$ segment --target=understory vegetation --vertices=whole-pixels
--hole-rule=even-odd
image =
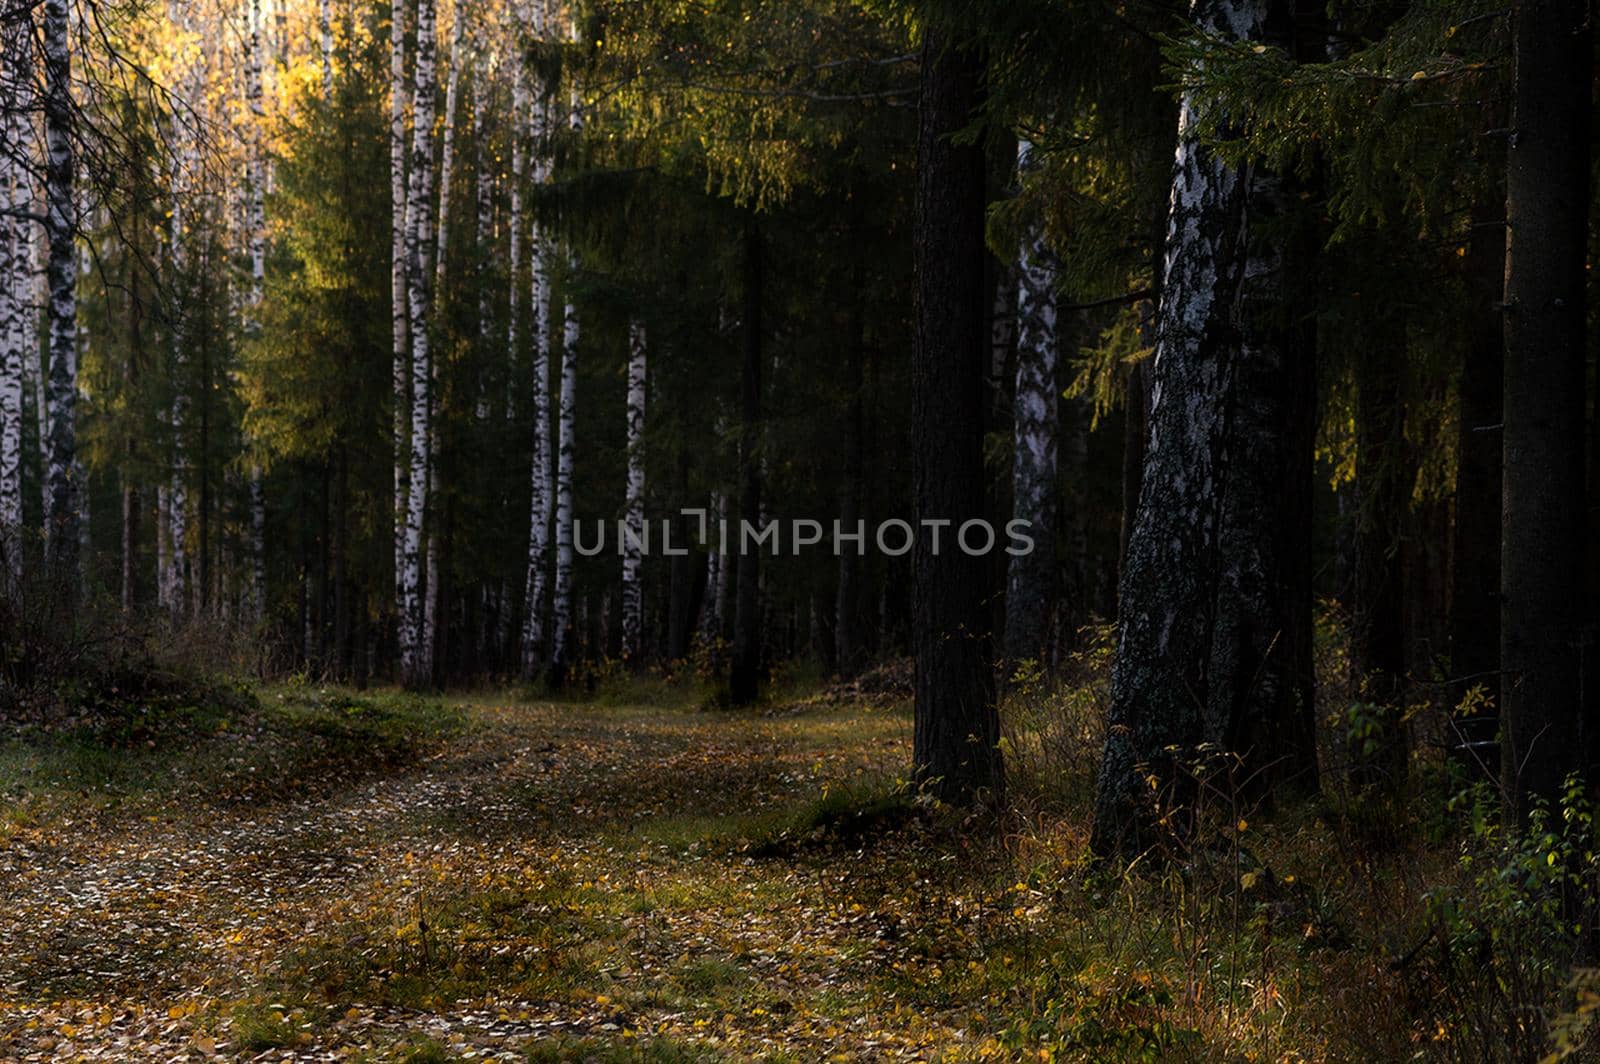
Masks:
[[[1596,829],[1581,788],[1514,838],[1501,834],[1497,794],[1419,753],[1410,791],[1337,793],[1269,808],[1229,781],[1226,766],[1203,766],[1191,821],[1126,870],[1093,861],[1087,844],[1110,661],[1107,633],[1094,631],[1055,680],[1018,669],[1004,704],[1011,804],[1005,813],[946,808],[904,781],[912,719],[901,665],[832,687],[797,666],[756,709],[719,710],[714,687],[687,667],[675,675],[600,670],[591,697],[552,703],[500,689],[440,698],[289,682],[217,685],[143,706],[71,712],[11,731],[0,745],[0,876],[9,886],[0,918],[0,1055],[14,1059],[165,1059],[560,1060],[1537,1060],[1582,1048],[1597,989],[1574,965],[1572,922],[1594,927]],[[1326,751],[1348,746],[1352,724],[1330,683],[1319,711]],[[1337,626],[1322,625],[1319,653],[1331,668],[1342,655]]]

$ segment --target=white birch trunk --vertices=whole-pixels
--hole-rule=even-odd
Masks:
[[[438,205],[437,239],[435,243],[435,266],[434,299],[440,299],[443,294],[449,237],[456,118],[458,101],[459,77],[463,59],[461,52],[461,35],[464,12],[458,10],[453,21],[450,38],[448,60],[449,65],[443,122]]]
[[[531,401],[533,422],[532,457],[530,469],[530,527],[522,641],[522,669],[524,678],[531,681],[537,675],[545,648],[544,617],[549,566],[550,534],[554,496],[551,465],[549,363],[552,344],[549,265],[551,252],[548,237],[536,218],[531,231],[530,262],[530,301],[533,314],[533,344]],[[551,176],[547,146],[548,114],[544,86],[536,85],[529,115],[533,155],[533,181],[540,186]],[[541,39],[545,28],[544,14],[536,8],[533,32]]]
[[[570,281],[563,312],[564,324],[561,381],[558,414],[555,496],[555,582],[552,607],[553,645],[551,659],[553,676],[559,681],[564,679],[571,647],[573,544],[573,477],[578,346],[580,331],[576,308],[571,299]],[[575,81],[571,89],[568,119],[570,129],[577,132],[582,126],[578,87]],[[576,272],[576,257],[569,252],[569,280]],[[577,39],[575,20],[571,27],[573,41]]]
[[[644,501],[645,473],[643,461],[643,436],[646,400],[647,350],[645,327],[634,321],[629,330],[630,353],[627,380],[627,472],[625,505],[626,523],[632,535],[625,537],[622,570],[622,653],[625,658],[637,659],[641,650],[642,621],[641,608],[642,602],[640,573],[642,562],[642,539],[644,532]]]
[[[330,15],[330,0],[318,0],[318,22],[320,45],[321,77],[322,95],[325,100],[331,100],[333,95],[333,77],[332,64],[333,42]]]
[[[413,126],[410,183],[406,216],[406,250],[409,320],[412,350],[411,475],[405,526],[401,659],[402,679],[407,686],[419,687],[431,682],[430,648],[425,643],[423,592],[421,566],[429,480],[431,437],[430,267],[429,247],[432,236],[434,96],[435,92],[435,28],[433,0],[418,0]]]
[[[0,564],[14,580],[22,575],[22,421],[26,354],[24,321],[30,304],[31,248],[27,245],[30,222],[20,214],[31,209],[31,185],[24,162],[28,140],[20,90],[30,72],[24,51],[32,24],[13,19],[4,27],[4,68],[0,75],[0,116],[8,143],[6,153],[0,157],[0,209],[7,212],[0,220]]]
[[[27,228],[32,240],[30,280],[27,289],[31,303],[24,317],[24,348],[26,355],[25,374],[32,388],[37,426],[38,488],[42,514],[49,514],[49,481],[46,472],[45,453],[47,449],[49,418],[48,386],[40,346],[40,331],[41,313],[48,303],[46,262],[49,244],[47,230],[44,239],[33,239],[34,224],[30,223]],[[33,209],[38,210],[39,202],[30,182],[30,194],[34,194]]]
[[[263,102],[261,17],[259,0],[251,0],[251,21],[246,71],[250,129],[249,144],[249,199],[247,205],[248,250],[251,264],[251,282],[247,302],[246,333],[252,335],[259,329],[258,312],[263,293],[265,258],[265,229],[264,204],[266,189],[266,172],[262,132],[265,121]],[[265,608],[265,495],[262,471],[259,462],[252,462],[249,487],[251,539],[250,544],[251,576],[248,619],[252,624],[261,622]]]
[[[76,457],[77,341],[75,229],[73,103],[71,97],[70,20],[68,0],[45,0],[43,23],[46,92],[45,99],[47,229],[49,238],[49,369],[48,373],[49,433],[45,447],[49,497],[46,517],[47,553],[51,569],[61,578],[77,570],[79,510],[75,475]]]
[[[454,150],[455,123],[461,62],[461,32],[463,13],[458,10],[453,21],[448,60],[450,68],[446,93],[439,188],[437,237],[434,250],[435,268],[432,300],[437,301],[444,291]],[[436,520],[429,523],[427,535],[425,592],[422,637],[425,672],[432,675],[434,652],[437,642],[437,617],[440,599],[439,578],[439,533]],[[438,368],[436,363],[430,363],[430,461],[428,475],[430,496],[437,498],[439,493]]]
[[[531,680],[536,676],[544,649],[545,635],[543,625],[553,500],[550,436],[549,358],[551,347],[550,309],[551,305],[548,266],[549,250],[537,222],[533,229],[532,288],[535,329],[532,375],[533,438],[532,442],[529,551],[525,591],[522,662],[524,678]]]
[[[161,587],[162,605],[176,617],[182,613],[189,598],[187,543],[187,454],[183,439],[187,416],[187,337],[184,318],[187,308],[179,306],[173,329],[173,398],[169,417],[173,452],[169,483],[162,496],[164,503],[162,530],[169,538],[169,547],[158,560],[158,581]],[[191,178],[199,166],[197,146],[180,114],[175,111],[170,128],[175,143],[181,146],[174,161],[170,192],[171,210],[169,236],[173,269],[180,279],[187,275],[187,251],[184,238]],[[180,106],[190,109],[200,106],[199,70],[191,63],[181,79]],[[169,15],[177,26],[188,29],[183,7],[175,2],[169,6]]]
[[[727,566],[723,553],[715,548],[720,544],[719,528],[726,515],[726,497],[720,490],[712,493],[708,506],[707,549],[707,579],[704,600],[699,621],[701,636],[709,643],[721,637],[724,612],[723,596]]]
[[[478,296],[477,327],[479,358],[475,417],[480,422],[488,421],[490,410],[487,365],[490,353],[489,332],[492,317],[490,288],[488,281],[490,254],[494,241],[493,218],[493,174],[489,165],[491,156],[487,150],[484,118],[488,103],[487,71],[480,71],[475,79],[472,125],[475,157],[475,242],[479,252],[476,275]]]
[[[1055,575],[1054,535],[1058,416],[1056,301],[1048,252],[1039,226],[1035,223],[1024,238],[1019,257],[1017,293],[1018,330],[1014,406],[1013,519],[1027,522],[1035,543],[1034,552],[1010,558],[1007,602],[1006,653],[1014,660],[1043,660],[1054,600],[1050,587]],[[1025,180],[1030,167],[1031,144],[1019,139],[1017,160],[1019,181]]]
[[[559,403],[555,492],[555,580],[552,609],[553,642],[551,661],[555,677],[562,678],[567,665],[571,638],[571,602],[573,555],[573,475],[577,370],[577,349],[580,333],[577,313],[569,295],[564,306],[564,330]]]
[[[403,0],[394,0],[390,30],[390,127],[389,131],[391,202],[392,441],[393,445],[393,567],[397,626],[403,634],[403,584],[405,515],[409,493],[408,449],[409,361],[405,239],[407,204],[406,159],[406,117],[408,89],[405,74],[405,5]]]
[[[521,284],[523,248],[522,237],[524,226],[523,189],[526,168],[525,140],[522,125],[529,108],[525,63],[519,46],[513,65],[512,112],[509,119],[511,139],[512,168],[510,188],[509,279],[509,297],[507,335],[507,362],[510,380],[514,381],[520,353]],[[513,421],[517,415],[517,405],[514,385],[506,389],[506,418]]]

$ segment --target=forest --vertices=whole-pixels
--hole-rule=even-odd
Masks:
[[[0,1060],[1551,1061],[1600,1058],[1600,366],[1593,274],[1594,10],[1571,0],[0,0]]]

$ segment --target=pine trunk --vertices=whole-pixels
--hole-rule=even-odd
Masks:
[[[1503,469],[1501,647],[1502,687],[1503,785],[1515,812],[1525,811],[1533,797],[1558,802],[1569,771],[1592,772],[1582,756],[1586,737],[1581,716],[1581,655],[1577,635],[1584,625],[1585,521],[1584,507],[1585,263],[1588,222],[1590,103],[1593,62],[1587,5],[1574,0],[1524,0],[1513,6],[1514,72],[1512,139],[1508,154]]]
[[[840,498],[840,527],[845,534],[853,534],[863,525],[862,508],[864,455],[863,394],[865,387],[865,348],[863,294],[860,274],[857,270],[853,279],[847,339],[847,402],[843,432],[844,467]],[[840,544],[835,594],[833,646],[836,669],[842,679],[852,678],[860,668],[864,657],[857,632],[863,546]]]
[[[955,143],[953,135],[969,126],[982,107],[985,64],[980,53],[961,48],[940,30],[928,28],[922,50],[916,205],[916,330],[912,369],[913,502],[918,534],[912,555],[915,665],[914,774],[944,801],[961,804],[1002,796],[1004,778],[996,704],[989,576],[991,559],[951,549],[953,535],[964,523],[985,518],[985,484],[982,449],[986,370],[991,351],[984,272],[985,151],[982,143]],[[926,521],[949,521],[936,550]]]
[[[1503,292],[1505,256],[1504,194],[1477,205],[1467,255],[1466,280],[1471,307],[1460,375],[1451,606],[1451,673],[1457,680],[1449,696],[1455,708],[1473,687],[1481,686],[1492,696],[1488,711],[1456,718],[1459,733],[1457,755],[1464,764],[1498,773],[1500,756],[1496,745],[1500,642],[1501,428],[1503,417],[1504,334],[1499,305]]]
[[[762,619],[760,605],[761,548],[744,542],[744,528],[761,529],[764,525],[761,467],[759,455],[762,347],[763,263],[762,238],[754,217],[747,219],[744,238],[743,322],[743,353],[741,383],[741,424],[739,459],[741,477],[740,528],[729,539],[736,546],[733,553],[733,576],[736,582],[734,632],[730,673],[730,699],[735,706],[751,704],[760,696],[762,673]]]

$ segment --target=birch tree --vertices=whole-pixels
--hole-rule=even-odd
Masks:
[[[50,570],[67,585],[66,576],[77,573],[79,544],[79,487],[75,474],[77,450],[76,419],[78,348],[76,293],[77,266],[74,245],[76,229],[74,117],[71,82],[70,12],[67,0],[45,0],[43,7],[43,39],[45,74],[46,199],[48,240],[49,334],[48,383],[49,425],[45,462],[49,491],[46,519],[47,554]]]
[[[403,0],[396,0],[391,9],[390,32],[390,115],[389,136],[391,212],[391,288],[393,489],[392,500],[394,598],[400,631],[405,623],[399,612],[404,598],[404,555],[405,517],[409,495],[408,453],[409,361],[406,267],[406,216],[407,212],[406,137],[407,88],[405,58],[405,26],[407,6]]]
[[[573,548],[573,481],[578,347],[580,334],[578,314],[569,291],[563,309],[564,324],[559,396],[554,509],[555,571],[552,611],[552,645],[550,667],[554,685],[558,686],[564,681],[572,637],[571,631]],[[569,269],[576,269],[575,260],[569,260]]]
[[[1011,556],[1006,601],[1005,653],[1014,661],[1044,661],[1055,603],[1056,564],[1054,528],[1057,508],[1056,487],[1059,416],[1058,411],[1056,304],[1053,276],[1041,227],[1035,222],[1023,238],[1016,276],[1017,338],[1013,441],[1013,519],[1026,522],[1034,545],[1030,552]],[[1023,181],[1032,167],[1032,144],[1020,138],[1017,153],[1018,180]]]
[[[158,558],[161,603],[176,617],[182,613],[189,599],[188,526],[188,454],[184,443],[189,397],[187,385],[188,347],[186,324],[191,308],[175,306],[172,339],[173,396],[169,416],[172,440],[172,465],[167,484],[161,486],[163,527],[157,534],[158,542],[164,531],[169,542]],[[186,9],[176,3],[169,5],[169,15],[182,37],[184,51],[170,126],[176,156],[171,166],[169,240],[175,290],[186,291],[190,264],[185,233],[190,212],[191,183],[200,166],[196,138],[188,119],[201,107],[200,65],[188,51],[190,31]]]
[[[318,0],[318,28],[320,52],[320,66],[322,95],[324,100],[331,100],[333,96],[333,72],[332,68],[333,38],[330,14],[331,0]]]
[[[550,267],[552,251],[548,234],[537,217],[532,226],[530,271],[531,307],[534,316],[531,400],[533,426],[530,477],[530,522],[529,549],[525,587],[522,668],[524,678],[531,681],[537,675],[545,648],[544,618],[554,492],[550,431],[550,399],[549,376],[552,337]],[[529,115],[534,156],[534,184],[543,185],[550,179],[551,163],[548,144],[549,124],[549,94],[543,85],[537,85]],[[548,22],[536,4],[534,26],[536,39],[543,41]]]
[[[262,64],[263,42],[260,0],[251,0],[248,45],[245,73],[249,115],[248,158],[247,240],[251,271],[250,287],[247,299],[246,335],[254,335],[260,327],[258,317],[265,277],[265,203],[267,174],[263,143],[264,111]],[[251,456],[249,476],[250,576],[249,597],[249,620],[258,624],[264,615],[266,588],[265,559],[265,490],[260,459]]]
[[[553,684],[558,687],[565,679],[572,639],[573,516],[573,485],[578,347],[580,335],[579,319],[571,288],[571,279],[577,271],[577,257],[568,251],[568,282],[563,310],[563,338],[556,450],[555,503],[554,508],[555,570],[552,615],[553,630],[550,669]],[[571,89],[568,116],[568,128],[575,133],[583,127],[578,86],[574,83]],[[577,41],[576,23],[572,27],[572,40]]]
[[[647,359],[645,328],[636,320],[630,324],[627,381],[627,472],[625,506],[625,519],[630,535],[624,537],[622,573],[622,654],[628,659],[637,660],[641,651],[642,619],[641,569],[644,528],[644,500],[645,474],[643,459],[643,435],[645,415]]]
[[[33,353],[26,348],[27,332],[24,322],[32,312],[30,218],[32,211],[31,175],[27,166],[29,134],[25,95],[31,79],[32,22],[13,17],[5,22],[0,40],[0,127],[5,130],[7,147],[0,159],[0,270],[0,563],[14,580],[22,575],[22,434],[25,363]]]
[[[418,688],[431,680],[431,648],[425,644],[422,563],[422,548],[429,482],[431,438],[430,260],[428,256],[433,224],[433,140],[435,77],[435,10],[433,0],[417,0],[417,49],[414,78],[414,114],[405,231],[411,364],[410,484],[406,512],[401,607],[402,620],[401,671],[404,684]]]
[[[460,44],[464,13],[458,7],[453,18],[448,58],[449,68],[443,123],[438,206],[437,239],[435,243],[435,270],[433,299],[437,300],[443,292],[447,259],[449,212],[453,171],[456,113],[462,60]],[[424,616],[422,630],[422,644],[426,651],[429,675],[433,670],[433,655],[438,644],[437,629],[437,614],[440,602],[439,549],[438,521],[429,522],[427,537]],[[435,363],[430,366],[431,381],[429,495],[435,499],[439,497],[440,446],[438,429],[439,413],[438,367]]]
[[[1254,787],[1285,780],[1315,784],[1308,679],[1294,653],[1309,622],[1309,579],[1302,598],[1286,589],[1309,552],[1288,542],[1307,517],[1294,510],[1310,484],[1309,449],[1302,457],[1292,443],[1294,420],[1308,417],[1291,382],[1308,366],[1308,350],[1291,350],[1262,322],[1279,289],[1284,260],[1276,244],[1251,239],[1252,213],[1269,214],[1283,194],[1281,179],[1259,167],[1230,167],[1199,139],[1205,99],[1191,89],[1181,99],[1166,240],[1147,443],[1136,522],[1127,548],[1109,726],[1099,783],[1093,843],[1100,852],[1133,852],[1148,840],[1150,790],[1145,773],[1155,776],[1159,799],[1187,808],[1193,792],[1192,765],[1205,744],[1246,755]],[[1195,0],[1190,16],[1202,30],[1239,40],[1265,40],[1274,0]]]

